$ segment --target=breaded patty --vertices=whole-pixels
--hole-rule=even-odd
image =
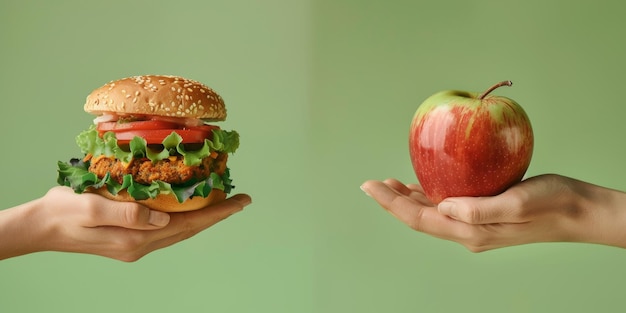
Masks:
[[[105,157],[96,158],[90,163],[89,171],[95,173],[99,178],[103,178],[107,173],[110,173],[111,178],[121,184],[126,174],[131,174],[136,182],[143,184],[149,184],[155,180],[160,180],[172,184],[181,184],[187,182],[192,179],[197,180],[202,180],[208,178],[211,172],[221,175],[225,172],[228,155],[224,153],[219,153],[215,159],[211,157],[204,158],[199,166],[188,166],[183,163],[182,157],[176,156],[161,160],[154,163],[146,158],[138,159],[134,159],[128,164],[113,158]]]

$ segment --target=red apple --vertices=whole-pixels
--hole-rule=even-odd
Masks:
[[[534,142],[533,132],[529,118],[520,105],[513,100],[505,97],[489,95],[492,91],[501,86],[512,86],[512,81],[504,81],[493,86],[481,94],[462,91],[443,91],[430,96],[418,108],[411,123],[409,140],[411,161],[418,179],[430,201],[436,204],[448,197],[465,196],[491,196],[499,194],[522,179],[530,164]]]

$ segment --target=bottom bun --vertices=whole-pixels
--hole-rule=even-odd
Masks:
[[[136,202],[152,209],[164,212],[179,212],[190,211],[200,209],[215,203],[222,201],[226,198],[226,194],[221,190],[213,188],[208,197],[202,197],[196,196],[188,199],[180,204],[174,194],[159,194],[155,199],[136,200],[129,195],[126,190],[122,190],[116,195],[111,194],[106,187],[103,187],[98,189],[88,189],[87,192],[98,194],[112,200],[124,202]]]

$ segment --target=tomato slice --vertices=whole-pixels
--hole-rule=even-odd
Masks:
[[[204,131],[210,133],[212,133],[213,130],[219,130],[220,128],[219,126],[209,125],[203,125],[199,126],[185,127],[183,128],[193,130]]]
[[[167,120],[152,119],[154,120],[145,120],[120,123],[116,122],[101,122],[96,126],[100,136],[107,132],[114,132],[119,144],[127,144],[136,136],[144,138],[147,144],[161,144],[163,140],[173,132],[177,133],[182,137],[183,143],[203,143],[205,138],[211,139],[213,130],[221,129],[217,126],[211,125],[187,126]]]
[[[144,138],[147,144],[161,144],[165,138],[174,132],[181,136],[183,143],[202,143],[206,139],[212,137],[212,133],[207,131],[187,129],[158,129],[156,130],[137,130],[121,131],[115,132],[115,135],[119,144],[127,144],[136,136]]]

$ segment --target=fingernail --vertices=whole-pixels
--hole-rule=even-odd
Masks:
[[[371,197],[371,196],[364,186],[365,185],[361,185],[360,188],[366,195]]]
[[[252,202],[250,197],[249,196],[237,195],[235,199],[238,202],[244,206],[244,207],[248,205]]]
[[[155,210],[151,210],[149,216],[149,223],[152,225],[161,227],[165,226],[169,223],[170,219],[170,215],[164,212],[156,211]]]
[[[449,216],[455,216],[456,214],[456,208],[454,203],[450,201],[442,201],[438,206],[438,210],[441,214]]]

